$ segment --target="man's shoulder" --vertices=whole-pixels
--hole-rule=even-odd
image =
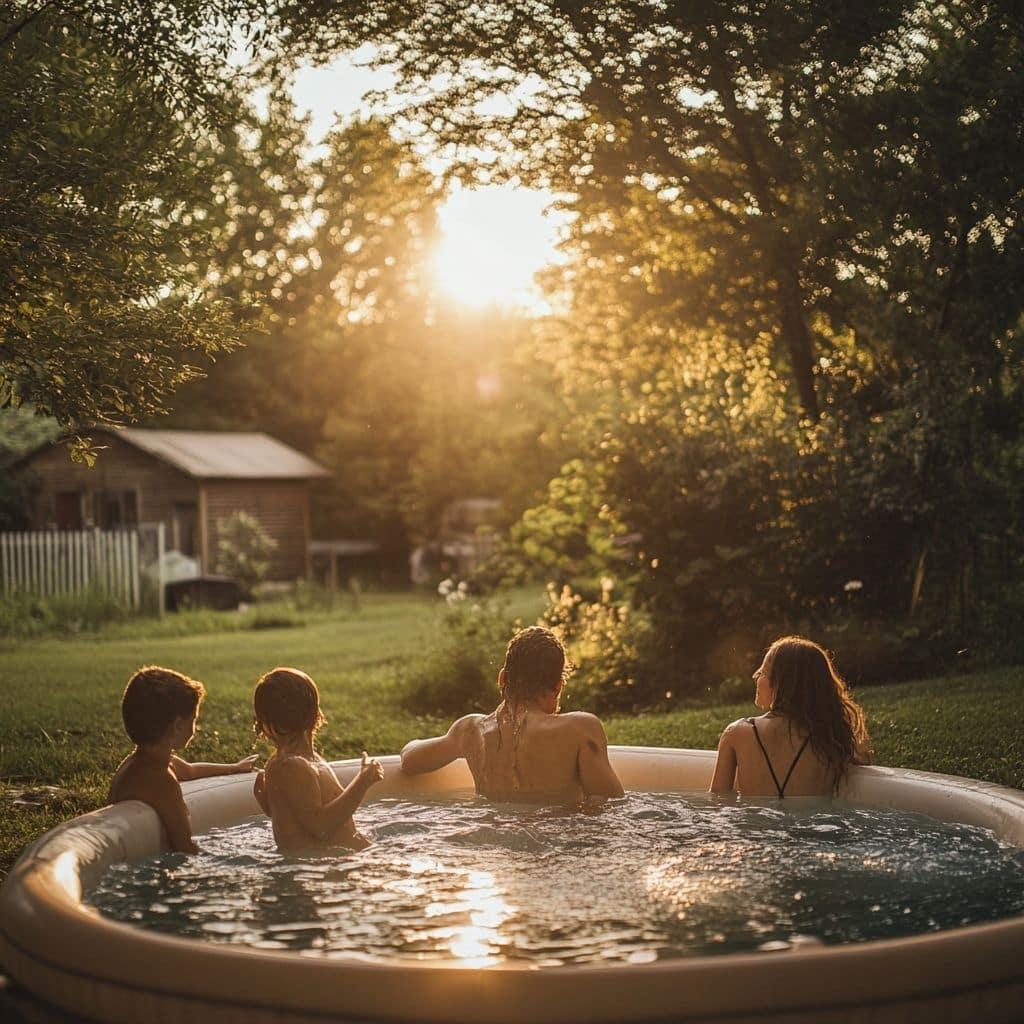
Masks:
[[[481,727],[483,723],[489,716],[478,713],[472,713],[463,716],[454,721],[449,732],[456,737],[460,737],[468,733],[472,733],[478,731]]]
[[[588,735],[600,734],[604,736],[604,727],[599,717],[591,713],[583,711],[575,711],[562,713],[556,716],[555,720],[561,723],[563,728],[570,729]]]

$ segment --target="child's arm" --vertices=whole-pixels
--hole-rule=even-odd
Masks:
[[[621,798],[624,794],[623,787],[608,759],[607,739],[603,725],[597,717],[590,714],[580,713],[579,719],[583,726],[583,735],[577,758],[580,780],[586,797]]]
[[[155,781],[150,791],[145,794],[145,800],[157,813],[166,831],[170,850],[195,854],[199,849],[192,837],[190,817],[179,784],[169,770],[168,772]]]
[[[481,716],[473,713],[455,721],[444,736],[409,741],[401,751],[401,767],[404,772],[411,774],[420,774],[440,769],[460,757],[465,757],[469,736],[474,724]]]
[[[278,764],[274,773],[274,786],[301,825],[309,832],[326,839],[341,825],[352,817],[371,785],[383,780],[383,768],[377,759],[368,761],[365,751],[360,771],[343,791],[327,803],[323,803],[316,767],[303,758],[291,757]]]
[[[264,770],[261,770],[256,773],[256,778],[253,785],[253,794],[259,805],[265,814],[269,816],[271,812],[266,791],[266,775]]]
[[[231,764],[207,763],[190,763],[176,755],[172,755],[171,762],[171,768],[179,782],[231,774],[246,773],[253,771],[259,755],[253,754]]]
[[[734,723],[725,729],[721,735],[718,746],[718,755],[710,788],[710,792],[733,792],[735,788],[735,780],[737,765],[737,760],[733,730]]]

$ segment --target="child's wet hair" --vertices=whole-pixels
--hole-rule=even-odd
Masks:
[[[301,735],[308,731],[314,733],[327,721],[320,708],[318,687],[306,673],[294,668],[278,667],[264,674],[258,681],[253,695],[254,711],[254,732],[271,740],[275,736]]]
[[[550,692],[567,679],[568,665],[565,650],[561,642],[552,631],[544,627],[532,626],[518,631],[508,644],[504,663],[505,681],[505,696],[514,700],[527,700]]]
[[[812,748],[820,758],[831,766],[836,773],[837,780],[843,776],[857,751],[858,744],[866,742],[867,735],[863,711],[850,695],[846,684],[837,671],[829,654],[820,645],[802,637],[788,636],[776,640],[765,654],[765,669],[773,691],[771,710],[788,718],[808,733]]]
[[[130,678],[123,693],[121,709],[125,730],[135,744],[152,744],[161,740],[175,720],[182,717],[192,717],[197,711],[207,693],[202,683],[176,671],[158,666],[145,666],[136,671]]]

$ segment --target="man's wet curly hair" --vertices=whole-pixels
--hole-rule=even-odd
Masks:
[[[529,700],[544,694],[549,693],[568,678],[570,669],[564,647],[552,630],[539,626],[533,626],[519,630],[507,645],[504,667],[505,677],[505,698],[515,701]]]
[[[308,731],[315,733],[326,721],[319,704],[319,693],[316,684],[306,673],[294,668],[278,667],[266,673],[259,679],[254,692],[254,730],[257,735],[269,738],[300,735]]]

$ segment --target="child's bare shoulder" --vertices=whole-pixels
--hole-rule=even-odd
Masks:
[[[111,786],[110,799],[112,803],[135,799],[150,802],[157,797],[179,794],[181,790],[180,784],[169,766],[156,765],[132,758],[125,762],[117,772]]]
[[[272,780],[287,784],[292,781],[303,782],[317,775],[317,767],[316,763],[307,758],[300,755],[294,755],[284,756],[276,755],[267,763],[265,771],[268,781]]]

